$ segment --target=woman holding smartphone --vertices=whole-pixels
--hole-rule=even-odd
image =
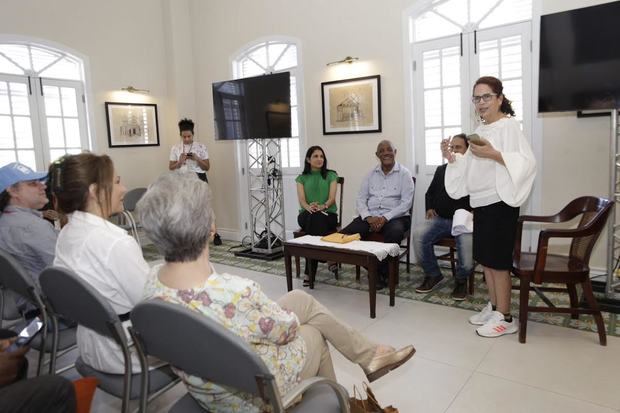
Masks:
[[[175,145],[171,148],[169,160],[169,170],[177,170],[194,172],[203,182],[209,182],[206,173],[210,168],[210,164],[209,157],[206,145],[194,140],[194,130],[195,124],[191,119],[185,118],[179,121],[178,124],[181,142]],[[220,235],[216,233],[213,240],[214,245],[221,245],[222,243]]]
[[[463,155],[452,153],[449,148],[449,139],[444,139],[441,144],[442,154],[448,161],[445,177],[446,192],[455,200],[469,194],[474,216],[473,251],[475,261],[482,265],[489,292],[490,301],[480,313],[469,318],[470,323],[481,326],[475,331],[482,337],[496,337],[517,332],[519,328],[510,313],[511,289],[510,273],[519,208],[527,200],[535,178],[536,162],[531,147],[521,130],[510,101],[503,93],[503,85],[499,79],[487,76],[477,80],[473,88],[472,102],[482,122],[475,132],[479,137],[470,140],[469,150]]]

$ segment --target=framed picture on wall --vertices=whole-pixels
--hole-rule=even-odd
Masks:
[[[325,82],[321,83],[322,95],[323,135],[337,134],[366,133],[381,132],[381,116],[380,75]]]
[[[158,127],[157,104],[105,102],[107,125],[109,147],[160,146]]]

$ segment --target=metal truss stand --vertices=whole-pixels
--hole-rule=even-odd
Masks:
[[[235,255],[266,260],[273,260],[283,256],[283,242],[285,238],[284,207],[281,166],[280,162],[281,156],[280,139],[254,139],[248,142],[247,159],[248,194],[251,224],[251,248],[235,253]]]
[[[620,256],[620,224],[618,224],[620,213],[620,155],[619,151],[620,145],[620,131],[619,127],[618,110],[614,109],[611,114],[610,155],[610,187],[609,198],[615,202],[615,206],[610,215],[608,222],[608,242],[607,265],[607,274],[603,277],[596,277],[592,279],[593,289],[597,292],[604,293],[604,297],[597,297],[599,304],[603,310],[615,313],[620,313],[620,278],[618,277],[617,262]]]

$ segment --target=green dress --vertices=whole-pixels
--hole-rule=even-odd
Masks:
[[[296,178],[296,182],[303,184],[306,201],[309,204],[316,202],[321,205],[326,203],[329,197],[329,189],[332,182],[337,181],[338,177],[337,173],[329,169],[325,180],[319,171],[313,171],[309,174],[304,174],[300,175]],[[335,203],[328,208],[327,208],[326,212],[336,214],[337,212],[337,207]],[[304,208],[300,208],[299,213],[303,212]]]

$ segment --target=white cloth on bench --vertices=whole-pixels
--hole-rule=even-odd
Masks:
[[[306,235],[301,237],[288,240],[289,243],[318,246],[329,247],[337,249],[361,251],[371,253],[376,256],[379,261],[385,259],[388,255],[393,256],[398,256],[400,252],[400,248],[398,244],[394,243],[384,243],[372,241],[354,241],[343,244],[322,241],[320,236]]]

